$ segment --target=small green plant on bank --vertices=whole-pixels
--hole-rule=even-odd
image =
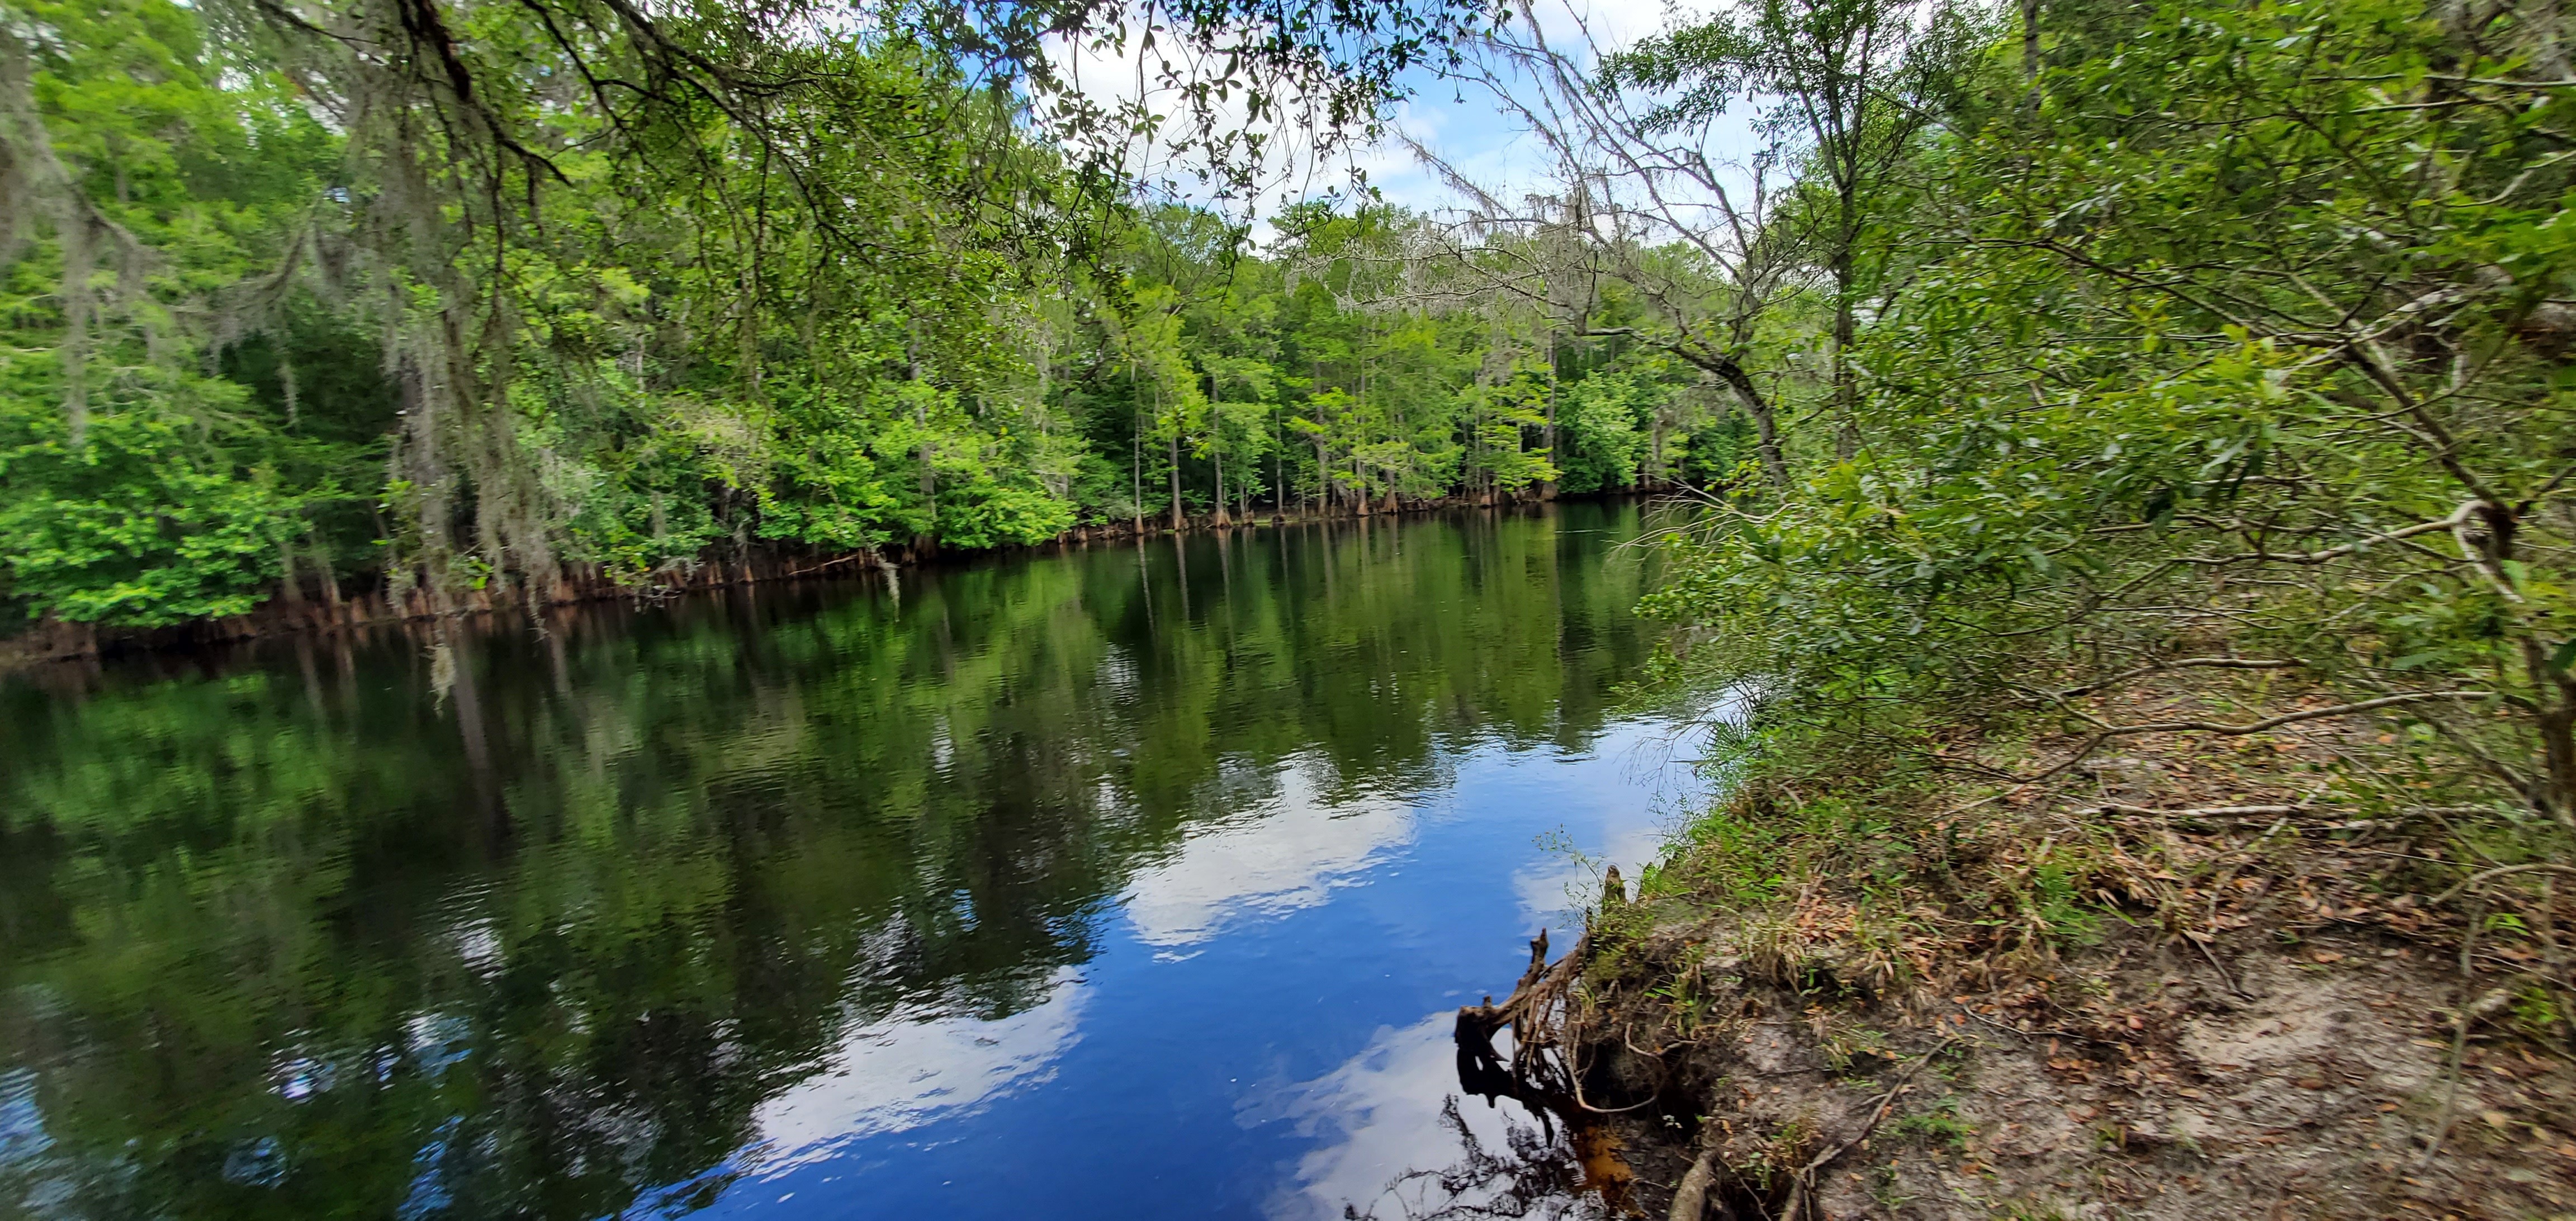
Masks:
[[[1946,1095],[1923,1110],[1907,1116],[1897,1122],[1895,1128],[1899,1134],[1946,1147],[1954,1151],[1962,1150],[1976,1134],[1976,1128],[1960,1115],[1961,1099],[1956,1095]]]
[[[1895,1060],[1886,1032],[1847,1018],[1835,1016],[1828,1019],[1822,1043],[1829,1071],[1838,1076],[1868,1076]]]
[[[2562,1008],[2558,997],[2541,983],[2532,983],[2524,987],[2514,999],[2511,1009],[2513,1023],[2525,1036],[2544,1041],[2561,1040],[2569,1024],[2567,1015]]]
[[[1802,1115],[1791,1118],[1780,1125],[1763,1145],[1747,1169],[1753,1172],[1746,1177],[1759,1179],[1790,1172],[1804,1162],[1818,1135],[1817,1126],[1811,1118]]]
[[[2011,1201],[2003,1204],[1993,1215],[2000,1221],[2069,1221],[2069,1215],[2061,1206],[2020,1201]]]
[[[1891,1214],[1896,1214],[1915,1197],[1899,1191],[1897,1166],[1891,1162],[1883,1162],[1872,1168],[1870,1193],[1873,1200]]]
[[[2016,930],[2032,943],[2047,947],[2094,944],[2100,940],[2100,914],[2080,901],[2076,885],[2079,878],[2090,872],[2061,860],[2045,860],[2004,879],[2011,914],[1992,921],[1996,926]]]
[[[1663,1003],[1667,1010],[1667,1019],[1675,1030],[1687,1037],[1696,1033],[1707,1023],[1709,998],[1702,981],[1703,964],[1696,962],[1647,989],[1646,995]]]

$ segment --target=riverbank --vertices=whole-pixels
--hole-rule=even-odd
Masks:
[[[817,555],[760,546],[657,570],[641,581],[622,579],[597,566],[567,566],[535,596],[525,582],[499,582],[448,593],[416,581],[398,587],[381,576],[285,583],[251,613],[160,627],[120,627],[47,619],[0,641],[0,670],[131,652],[199,647],[291,635],[307,635],[625,600],[650,600],[710,590],[871,573],[891,580],[900,569],[1020,554],[1048,554],[1074,548],[1209,531],[1368,521],[1464,510],[1501,511],[1556,502],[1555,495],[1399,498],[1391,494],[1380,501],[1235,517],[1222,511],[1173,520],[1161,517],[1079,525],[1043,543],[969,550],[943,548],[930,538],[908,545]],[[1632,489],[1565,499],[1612,500],[1654,495],[1666,489]]]
[[[2318,716],[2263,731],[2145,733],[2031,784],[2001,785],[1971,770],[1851,757],[1749,765],[1731,799],[1687,828],[1630,899],[1614,877],[1584,944],[1499,1004],[1462,1013],[1462,1066],[1506,1026],[1530,1052],[1467,1074],[1469,1087],[1524,1094],[1624,1145],[1635,1213],[1661,1217],[2362,1217],[2555,1218],[2576,1215],[2576,1072],[2570,1066],[2566,870],[2551,864],[2497,865],[2507,831],[2537,834],[2515,810],[2368,801],[2345,776],[2405,777],[2410,738],[2360,718]],[[2090,711],[2224,725],[2232,689],[2168,686]],[[2063,760],[2081,738],[1976,741],[1962,731],[1941,746],[1952,760]]]

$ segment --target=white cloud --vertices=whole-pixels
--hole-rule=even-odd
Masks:
[[[1301,1134],[1338,1137],[1300,1159],[1293,1184],[1268,1209],[1280,1220],[1339,1217],[1346,1202],[1367,1210],[1399,1176],[1416,1169],[1441,1167],[1459,1159],[1458,1139],[1439,1125],[1442,1106],[1458,1088],[1452,1032],[1455,1016],[1444,1010],[1402,1030],[1381,1027],[1365,1050],[1324,1076],[1294,1088],[1286,1098],[1272,1101],[1278,1117],[1294,1121]],[[1460,1110],[1470,1129],[1489,1148],[1503,1147],[1503,1112],[1470,1099]]]
[[[1566,928],[1577,922],[1561,918],[1599,902],[1603,867],[1616,864],[1632,895],[1647,867],[1662,858],[1677,819],[1701,808],[1706,798],[1706,783],[1685,764],[1703,745],[1699,732],[1668,721],[1642,719],[1613,724],[1592,745],[1592,755],[1615,761],[1618,780],[1593,790],[1593,801],[1565,808],[1564,839],[1585,846],[1580,856],[1556,852],[1532,860],[1514,874],[1512,882],[1526,926]],[[1715,713],[1728,720],[1739,714],[1730,706]]]
[[[1409,803],[1380,796],[1337,802],[1326,800],[1317,779],[1330,771],[1322,760],[1299,759],[1278,770],[1276,794],[1247,813],[1190,836],[1166,860],[1137,874],[1125,897],[1125,911],[1141,943],[1170,949],[1200,943],[1239,921],[1274,917],[1327,902],[1332,892],[1413,839],[1416,817]]]
[[[1396,138],[1321,151],[1321,133],[1297,123],[1271,123],[1254,205],[1266,218],[1284,205],[1352,187],[1355,169],[1391,203],[1420,211],[1436,211],[1456,203],[1453,193]],[[1531,155],[1533,142],[1504,120],[1493,100],[1478,88],[1440,79],[1426,68],[1407,75],[1414,94],[1389,114],[1389,132],[1404,134],[1483,186],[1512,193],[1540,186],[1549,166]],[[1082,96],[1106,107],[1132,103],[1164,116],[1180,116],[1185,108],[1179,91],[1162,84],[1159,68],[1176,50],[1168,41],[1147,53],[1139,37],[1109,47],[1058,37],[1047,48]],[[1647,0],[1595,3],[1585,0],[1536,0],[1532,12],[1550,42],[1588,62],[1594,53],[1622,48],[1662,28],[1679,9]],[[1182,200],[1211,205],[1214,197],[1196,182],[1193,167],[1172,154],[1168,140],[1132,140],[1123,151],[1127,170],[1133,178],[1159,186],[1169,182]],[[1215,107],[1224,122],[1241,126],[1250,120],[1244,92],[1239,90]],[[1280,113],[1297,114],[1297,99],[1291,97]]]
[[[1069,967],[1056,973],[1044,1002],[1004,1018],[985,1020],[931,1006],[907,1006],[845,1036],[829,1067],[763,1103],[754,1116],[765,1145],[758,1156],[768,1174],[828,1158],[850,1142],[940,1121],[1052,1076],[1054,1061],[1076,1041],[1086,990]]]
[[[1504,199],[1545,187],[1553,169],[1539,143],[1507,116],[1482,84],[1426,78],[1391,118],[1390,127],[1435,156],[1460,175]],[[1665,27],[1675,10],[1659,2],[1589,3],[1584,0],[1534,0],[1531,12],[1548,43],[1586,67],[1602,54],[1622,49]],[[1458,203],[1453,191],[1399,142],[1389,139],[1354,159],[1389,202],[1418,211],[1436,212]]]
[[[1595,48],[1605,51],[1620,50],[1672,23],[1676,16],[1688,17],[1690,10],[1650,0],[1611,0],[1607,3],[1574,3],[1567,0],[1532,5],[1541,29],[1554,44],[1571,45],[1583,38],[1587,30]]]

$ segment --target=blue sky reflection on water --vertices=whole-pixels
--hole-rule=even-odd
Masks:
[[[720,1211],[778,1216],[1017,1216],[1039,1206],[1050,1216],[1339,1217],[1346,1201],[1367,1207],[1399,1173],[1453,1163],[1459,1148],[1437,1119],[1455,1085],[1451,1011],[1507,987],[1526,957],[1520,939],[1551,926],[1559,946],[1579,923],[1568,898],[1593,884],[1591,866],[1537,842],[1549,831],[1634,875],[1697,780],[1675,763],[1671,727],[1638,719],[1614,725],[1586,752],[1481,744],[1450,763],[1446,785],[1430,792],[1324,801],[1289,768],[1278,801],[1195,834],[1119,896],[1100,956],[1054,977],[1045,1003],[994,1022],[929,1014],[853,1032],[834,1068],[775,1100],[762,1118],[771,1146],[746,1160],[756,1166],[724,1195]],[[1469,1099],[1469,1124],[1491,1139],[1500,1115]]]
[[[0,1007],[0,1206],[49,1221],[173,1216],[638,1217],[702,1210],[783,1217],[1335,1217],[1406,1170],[1448,1167],[1460,1153],[1437,1119],[1453,1085],[1449,1011],[1511,984],[1537,927],[1568,928],[1567,898],[1591,873],[1540,838],[1633,867],[1697,790],[1664,726],[1618,713],[1617,686],[1643,662],[1653,629],[1633,616],[1652,554],[1615,546],[1644,528],[1636,505],[1581,505],[1196,537],[908,573],[901,594],[867,583],[768,587],[659,606],[586,608],[536,633],[520,622],[269,643],[1,682]],[[1490,1145],[1503,1112],[1465,1108]]]

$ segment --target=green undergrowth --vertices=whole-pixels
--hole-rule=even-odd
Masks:
[[[2552,871],[2494,872],[2563,858],[2565,848],[2546,817],[2502,803],[2425,805],[2420,739],[2362,728],[2253,741],[2180,737],[2123,744],[2122,752],[2035,784],[2009,785],[1941,766],[1963,735],[1922,735],[1907,748],[1838,749],[1819,735],[1743,734],[1725,764],[1726,796],[1677,830],[1663,859],[1644,871],[1633,902],[1606,906],[1596,918],[1588,980],[1598,996],[1639,996],[1682,1035],[1722,1019],[1730,996],[1748,984],[1789,990],[1802,998],[1832,1059],[1868,1063],[1880,1046],[1824,1017],[1895,998],[1923,1004],[1959,990],[2018,994],[2050,1009],[2080,1004],[2097,983],[2088,967],[2117,941],[2145,939],[2193,956],[2192,943],[2230,953],[2312,954],[2311,938],[2341,933],[2434,943],[2436,961],[2459,956],[2464,938],[2499,988],[2496,1021],[2543,1044],[2558,1045],[2570,1029]],[[2043,722],[1981,732],[1984,758],[2064,756]],[[2476,877],[2475,911],[2452,894]]]
[[[1656,929],[1676,923],[1716,923],[1709,955],[1745,978],[1821,994],[1874,994],[1940,974],[1939,954],[1972,946],[2040,961],[2101,941],[2108,924],[2137,919],[2138,898],[2126,885],[2135,866],[2108,836],[2077,833],[2021,839],[1989,819],[1944,813],[1942,798],[1955,794],[1933,774],[1899,766],[1825,777],[1811,764],[1794,772],[1775,767],[1744,777],[1732,795],[1680,829],[1664,859],[1644,872],[1636,904],[1602,916],[1598,930],[1606,959],[1647,946]]]

